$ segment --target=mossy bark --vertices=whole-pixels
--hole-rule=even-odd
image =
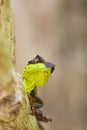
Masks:
[[[35,117],[29,114],[31,111],[29,103],[29,101],[23,87],[23,83],[22,79],[20,75],[16,70],[15,65],[15,39],[13,26],[12,11],[10,5],[10,0],[0,0],[0,130],[39,130],[36,119]]]

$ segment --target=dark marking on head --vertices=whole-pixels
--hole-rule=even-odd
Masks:
[[[51,68],[51,72],[52,74],[55,69],[55,65],[54,64],[49,62],[45,62],[45,65],[49,68]]]
[[[45,62],[44,58],[38,55],[34,58],[34,59],[28,62],[28,64],[34,64],[41,63],[45,63]]]

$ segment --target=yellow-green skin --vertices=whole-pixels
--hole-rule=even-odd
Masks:
[[[51,68],[46,67],[46,65],[42,63],[39,63],[35,64],[30,64],[26,66],[22,74],[22,75],[24,79],[24,84],[25,90],[29,95],[31,91],[36,87],[41,87],[45,85],[48,81],[51,75]]]

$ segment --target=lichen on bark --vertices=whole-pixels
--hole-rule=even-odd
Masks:
[[[20,74],[16,71],[15,64],[15,42],[13,24],[12,11],[10,5],[10,0],[0,0],[0,130],[39,130],[36,119],[35,117],[29,114],[31,111],[29,103],[29,101],[23,87],[23,82]]]

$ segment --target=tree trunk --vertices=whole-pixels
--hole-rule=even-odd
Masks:
[[[10,6],[10,0],[0,0],[0,130],[39,130],[35,117],[29,114],[31,111],[29,103],[29,101],[25,92],[24,91],[22,79],[21,77],[16,70],[15,65],[15,42],[13,25],[12,12]]]

